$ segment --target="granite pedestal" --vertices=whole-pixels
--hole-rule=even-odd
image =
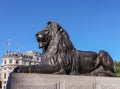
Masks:
[[[12,73],[10,77],[8,82],[7,89],[120,89],[120,78],[108,77],[97,77],[85,76],[69,75],[62,75],[46,74],[36,74],[20,73]]]

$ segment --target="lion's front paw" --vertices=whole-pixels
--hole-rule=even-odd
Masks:
[[[20,73],[21,69],[19,66],[15,68],[14,67],[13,73]]]

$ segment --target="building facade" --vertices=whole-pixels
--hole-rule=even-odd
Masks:
[[[41,54],[37,52],[33,51],[27,51],[23,53],[17,52],[6,51],[8,52],[4,55],[3,54],[2,61],[2,70],[1,74],[2,82],[2,89],[6,89],[6,85],[8,80],[9,75],[13,70],[14,68],[20,65],[39,65],[39,64],[41,61]]]

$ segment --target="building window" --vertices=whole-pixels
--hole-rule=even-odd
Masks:
[[[3,69],[6,70],[6,67]]]
[[[39,60],[39,58],[36,59]]]
[[[12,67],[9,67],[9,70],[12,70]]]
[[[6,81],[4,81],[4,84],[6,84]]]
[[[6,64],[6,60],[5,59],[4,64]]]
[[[23,65],[26,65],[26,63],[27,62],[23,61]]]
[[[18,60],[16,60],[16,64],[18,64]]]
[[[6,72],[4,75],[4,78],[6,78]]]
[[[12,60],[9,60],[10,65],[12,62]]]

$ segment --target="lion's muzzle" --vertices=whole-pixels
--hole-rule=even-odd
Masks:
[[[43,36],[41,34],[37,33],[36,36],[38,42],[44,41],[43,40]]]
[[[44,36],[38,32],[36,35],[37,40],[39,44],[39,48],[41,48],[45,47],[47,43],[45,39],[45,36]]]

